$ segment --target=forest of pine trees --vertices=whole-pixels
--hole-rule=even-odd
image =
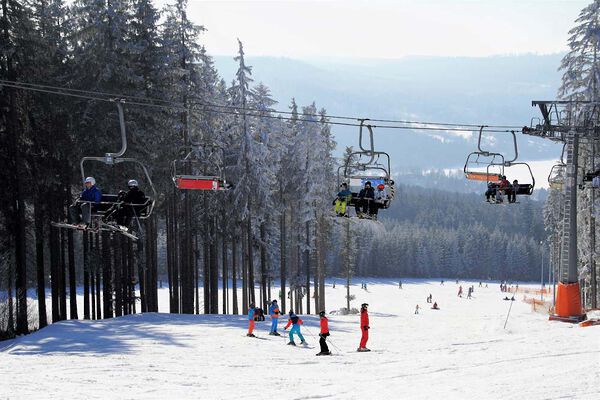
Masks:
[[[313,314],[325,308],[325,277],[334,275],[437,276],[506,279],[532,279],[537,277],[541,210],[534,202],[522,204],[522,212],[492,210],[478,197],[404,187],[387,215],[382,215],[383,224],[331,218],[331,201],[336,189],[335,143],[326,110],[314,104],[302,105],[289,98],[287,118],[278,117],[273,111],[276,104],[266,84],[252,81],[252,67],[246,64],[243,43],[238,41],[237,72],[232,82],[223,81],[201,41],[204,27],[194,24],[186,15],[187,0],[176,0],[161,10],[150,0],[75,0],[0,0],[0,126],[0,180],[5,195],[0,203],[0,339],[26,333],[64,319],[96,319],[158,310],[158,284],[168,285],[170,313],[244,313],[251,302],[266,309],[268,301],[281,295],[280,307]],[[123,104],[129,146],[126,154],[146,164],[158,193],[153,215],[135,227],[141,239],[134,242],[121,235],[83,233],[52,227],[50,221],[65,221],[68,207],[81,190],[80,158],[117,151],[120,145],[118,114],[114,102],[86,98],[91,93],[126,97]],[[204,145],[219,148],[217,160],[205,158],[203,166],[207,171],[219,164],[234,190],[218,192],[176,190],[171,178],[172,162],[184,156],[191,146],[202,151]],[[104,193],[114,193],[126,188],[127,179],[136,178],[147,195],[151,189],[141,170],[122,165],[96,167],[91,173]],[[24,91],[6,82],[24,82],[80,90],[80,96],[62,96],[42,91]],[[83,309],[78,309],[77,292],[83,295]],[[45,301],[33,302],[34,298],[51,300],[47,311]]]

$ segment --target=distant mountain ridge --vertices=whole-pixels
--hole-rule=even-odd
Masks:
[[[276,108],[286,110],[293,96],[301,106],[315,101],[318,107],[324,107],[332,115],[442,122],[529,125],[531,118],[538,116],[538,111],[530,105],[532,100],[555,99],[561,76],[558,69],[563,54],[541,55],[498,56],[485,58],[409,57],[398,59],[309,59],[301,60],[271,57],[246,57],[246,63],[252,66],[255,83],[263,82],[271,89],[273,96],[279,103]],[[394,166],[400,168],[455,168],[462,165],[467,154],[476,148],[476,137],[467,133],[422,132],[376,129],[376,146],[389,152]],[[560,153],[560,147],[519,133],[519,151],[522,160],[556,159]],[[357,129],[337,126],[333,128],[340,154],[344,146],[357,144]],[[219,71],[228,84],[233,79],[237,66],[232,57],[218,56],[214,58]],[[510,154],[509,134],[496,134],[485,146]]]

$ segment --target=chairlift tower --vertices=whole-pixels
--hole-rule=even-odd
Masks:
[[[566,170],[565,181],[562,189],[564,196],[564,208],[559,275],[560,280],[556,296],[555,310],[549,319],[570,322],[578,322],[586,318],[582,308],[578,275],[577,234],[577,203],[579,143],[586,142],[595,145],[600,138],[600,103],[596,102],[576,101],[533,101],[532,106],[539,108],[542,115],[542,119],[538,118],[532,119],[531,126],[522,128],[524,134],[540,137],[565,144],[566,160]]]

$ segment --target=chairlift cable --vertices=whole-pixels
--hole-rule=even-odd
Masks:
[[[181,103],[138,96],[129,96],[104,92],[98,92],[19,82],[4,80],[0,80],[0,85],[16,89],[59,95],[89,100],[108,102],[112,102],[116,99],[124,99],[131,98],[139,101],[125,101],[128,105],[133,105],[173,110],[189,111],[190,109]],[[473,128],[479,128],[482,124],[465,124],[439,123],[399,120],[367,119],[343,116],[338,116],[325,114],[329,125],[360,127],[361,123],[355,123],[331,121],[331,119],[393,123],[426,125],[424,126],[389,125],[370,125],[374,128],[387,129],[435,131],[473,132]],[[319,120],[285,117],[281,115],[292,115],[291,111],[269,110],[262,110],[253,108],[200,103],[193,103],[193,105],[202,107],[205,112],[230,115],[239,115],[239,111],[251,111],[250,115],[246,112],[245,116],[313,123],[319,123]],[[506,129],[487,129],[486,132],[495,133],[510,133],[521,127],[506,125],[485,125],[491,128],[508,128]],[[298,114],[307,117],[320,117],[320,114]],[[256,114],[256,112],[262,113],[266,111],[280,115],[273,115]],[[162,102],[166,104],[155,104],[148,101]],[[215,110],[210,108],[223,108],[227,110]]]

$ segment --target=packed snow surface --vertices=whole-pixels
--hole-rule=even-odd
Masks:
[[[600,399],[600,326],[586,327],[549,321],[546,315],[532,311],[531,305],[524,303],[522,294],[516,295],[517,301],[505,301],[497,283],[480,288],[477,282],[459,282],[465,291],[471,284],[475,286],[473,299],[457,298],[458,284],[447,281],[403,280],[403,288],[399,289],[397,280],[355,280],[350,290],[356,297],[352,304],[355,308],[364,302],[370,303],[370,353],[356,353],[360,337],[359,316],[330,315],[330,345],[333,355],[318,357],[318,317],[304,316],[303,332],[309,343],[309,348],[286,346],[286,337],[267,336],[270,320],[257,323],[257,339],[245,337],[247,322],[245,316],[141,314],[100,321],[66,321],[54,324],[31,335],[0,343],[0,399],[62,398],[239,399],[245,398],[268,399],[350,398],[385,399],[448,399],[474,397],[480,399],[546,399],[555,398]],[[339,281],[335,288],[327,284],[327,312],[345,306],[345,287]],[[441,310],[432,310],[425,298],[431,293]],[[362,281],[367,281],[367,291],[359,289]],[[418,316],[413,313],[418,303],[421,308]],[[511,303],[512,307],[505,330],[504,326]]]

